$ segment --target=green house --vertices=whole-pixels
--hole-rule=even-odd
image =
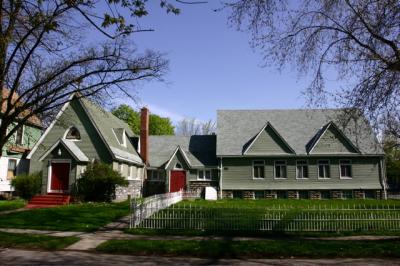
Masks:
[[[71,102],[65,105],[28,156],[31,160],[30,172],[42,171],[43,175],[43,193],[68,193],[75,180],[81,176],[90,161],[99,160],[110,164],[130,181],[128,188],[118,188],[117,197],[124,198],[128,195],[141,196],[184,190],[200,196],[208,186],[215,188],[221,198],[310,198],[314,199],[335,198],[385,198],[385,182],[384,154],[367,120],[360,116],[347,117],[342,115],[344,110],[333,109],[309,110],[222,110],[217,113],[217,135],[171,136],[149,136],[149,109],[143,108],[141,112],[141,136],[135,136],[127,125],[111,114],[86,99],[72,96]]]
[[[136,149],[137,139],[127,124],[87,99],[73,95],[68,103],[64,105],[54,120],[44,133],[29,155],[30,162],[30,172],[42,172],[42,193],[69,193],[74,182],[85,170],[88,163],[96,160],[111,164],[115,170],[119,171],[129,182],[129,186],[125,188],[119,188],[117,192],[117,198],[125,198],[128,194],[134,196],[140,196],[142,192],[143,169],[144,165]]]
[[[29,160],[26,158],[29,152],[40,138],[42,131],[42,121],[36,116],[31,116],[23,126],[18,128],[18,129],[11,137],[3,148],[0,160],[0,193],[8,193],[14,190],[13,189],[10,184],[12,179],[17,175],[27,173],[29,169]],[[1,115],[6,109],[6,105],[9,95],[9,90],[3,88],[2,93],[2,99],[0,117],[0,123],[1,121]],[[15,92],[12,97],[12,101],[15,101],[19,97]],[[15,125],[13,123],[8,130],[12,130]]]

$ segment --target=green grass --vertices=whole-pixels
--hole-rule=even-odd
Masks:
[[[235,237],[245,237],[266,238],[277,237],[281,238],[304,237],[332,237],[355,236],[363,236],[367,235],[374,236],[400,236],[400,231],[357,231],[335,232],[288,232],[262,231],[264,232],[256,231],[242,231],[238,230],[234,231],[218,231],[196,230],[187,230],[165,229],[157,229],[137,228],[132,229],[126,229],[125,233],[136,235],[155,236],[186,236],[190,237],[195,236],[212,236]]]
[[[37,229],[42,230],[76,231],[82,231],[89,232],[94,231],[103,226],[120,218],[129,214],[129,203],[127,202],[115,203],[94,203],[76,204],[54,208],[40,209],[35,209],[14,213],[4,215],[0,215],[0,227],[7,228]]]
[[[34,249],[55,250],[64,248],[78,241],[80,239],[76,237],[57,237],[41,235],[22,234],[18,234],[10,233],[0,232],[0,248],[13,248]]]
[[[400,223],[395,221],[400,217],[400,201],[393,200],[389,201],[379,200],[251,200],[223,200],[213,201],[198,200],[194,201],[183,201],[157,213],[142,222],[139,228],[155,228],[159,230],[131,230],[130,233],[160,234],[205,235],[227,235],[250,236],[267,235],[276,234],[281,235],[291,231],[317,231],[338,232],[355,231],[354,235],[367,234],[396,235],[400,230]],[[392,232],[387,229],[398,230]]]
[[[0,212],[5,211],[22,208],[23,207],[25,206],[26,202],[22,200],[1,200],[0,203]]]
[[[278,240],[252,241],[220,241],[216,240],[204,241],[170,240],[112,240],[105,242],[96,248],[97,251],[121,254],[141,255],[188,256],[214,258],[271,258],[296,257],[319,258],[346,257],[358,258],[365,257],[400,257],[400,241],[396,240],[366,241],[338,241],[330,240],[326,241],[318,240]]]

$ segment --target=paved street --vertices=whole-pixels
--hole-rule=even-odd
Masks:
[[[247,260],[225,259],[206,259],[174,257],[146,256],[138,256],[112,255],[95,253],[71,251],[43,252],[45,251],[32,251],[9,249],[0,249],[1,265],[94,265],[98,266],[107,265],[111,265],[115,266],[122,265],[202,265],[244,265],[248,266],[259,265],[272,265],[276,266],[283,265],[291,265],[295,266],[310,265],[357,265],[361,266],[368,265],[384,266],[400,265],[400,260],[372,259],[319,259],[315,260],[305,259],[253,259]]]

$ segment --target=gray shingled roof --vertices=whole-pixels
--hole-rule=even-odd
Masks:
[[[134,147],[130,141],[130,137],[134,137],[134,134],[127,124],[109,112],[106,111],[99,106],[88,100],[84,98],[80,98],[80,100],[83,105],[97,128],[108,146],[115,157],[119,159],[123,159],[131,161],[134,161],[138,163],[142,163],[142,160]],[[126,137],[126,147],[120,145],[115,134],[114,135],[113,129],[117,132],[121,132],[121,129],[125,129]]]
[[[182,136],[149,136],[149,162],[151,167],[160,167],[166,164],[178,146],[184,151],[191,164],[192,167],[215,166],[217,165],[216,152],[216,135],[195,135],[190,137]]]
[[[342,109],[297,109],[293,110],[217,110],[217,156],[235,156],[242,155],[244,145],[257,135],[268,121],[294,150],[298,154],[307,154],[306,147],[321,131],[330,121],[334,122],[338,127],[355,146],[359,149],[362,154],[382,154],[383,152],[370,126],[365,118],[360,117],[356,120],[353,119],[346,123],[344,122]]]

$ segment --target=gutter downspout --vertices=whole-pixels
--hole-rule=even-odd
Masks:
[[[222,185],[223,169],[223,161],[222,163],[223,158],[221,156],[220,161],[220,199],[222,199],[222,193],[223,195],[222,190]]]

